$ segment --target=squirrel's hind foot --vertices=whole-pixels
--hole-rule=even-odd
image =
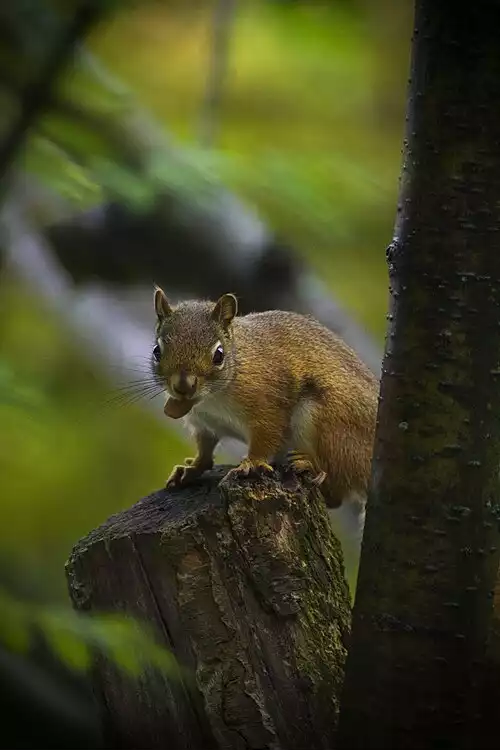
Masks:
[[[313,464],[310,458],[305,454],[300,453],[296,451],[292,451],[287,454],[285,466],[298,475],[302,475],[306,474],[310,476],[313,483],[319,486],[323,483],[326,478],[326,473],[323,471],[318,471]]]
[[[259,476],[266,475],[270,475],[274,473],[273,467],[263,460],[254,460],[247,458],[241,462],[239,466],[233,468],[226,474],[222,481],[226,483],[226,480],[246,478],[252,475]]]

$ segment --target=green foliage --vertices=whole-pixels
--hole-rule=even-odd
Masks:
[[[0,644],[12,651],[24,654],[30,650],[34,633],[40,633],[55,655],[72,669],[87,670],[95,653],[101,653],[130,674],[137,675],[149,665],[172,673],[175,662],[171,654],[156,644],[145,625],[118,615],[85,616],[75,613],[67,606],[42,604],[40,600],[58,597],[65,601],[64,562],[73,543],[82,533],[103,520],[100,507],[107,508],[106,515],[133,502],[160,484],[168,468],[165,457],[185,452],[168,433],[161,431],[135,407],[112,409],[108,404],[110,392],[80,357],[78,350],[53,315],[36,300],[30,300],[26,290],[5,278],[0,286],[2,326],[0,330],[0,422],[3,426],[0,453],[2,526],[0,530],[1,574],[29,596],[25,599],[15,598],[0,586]],[[139,433],[147,442],[142,452],[133,439]],[[24,578],[22,586],[15,582],[16,575]],[[123,472],[121,479],[111,468]],[[135,483],[129,471],[137,473]],[[30,340],[28,361],[26,343]]]
[[[194,142],[207,67],[209,15],[205,4],[183,14],[164,6],[145,7],[135,14],[122,14],[96,37],[92,47],[107,65],[128,82],[161,123],[166,124],[190,151],[203,182],[220,180],[260,210],[265,220],[287,239],[312,263],[340,300],[381,340],[384,333],[387,286],[385,248],[392,237],[403,131],[407,59],[412,5],[410,1],[356,14],[336,3],[269,3],[252,1],[239,4],[230,45],[229,69],[220,116],[220,139],[214,152],[201,153]],[[156,174],[165,182],[192,187],[197,181],[188,171],[173,167],[170,159],[155,153]],[[134,47],[134,56],[123,54],[123,48]]]
[[[128,8],[103,27],[91,45],[98,56],[83,52],[77,58],[70,74],[61,81],[55,107],[42,120],[26,154],[26,166],[76,205],[85,208],[113,195],[141,208],[149,203],[159,189],[173,189],[192,202],[210,203],[213,187],[223,183],[258,208],[267,222],[294,244],[356,316],[381,338],[384,332],[387,282],[384,251],[392,233],[403,124],[404,75],[390,100],[397,102],[394,118],[377,111],[377,69],[385,79],[385,65],[393,67],[395,53],[404,67],[407,41],[391,48],[391,58],[382,59],[375,30],[361,16],[334,4],[323,6],[303,4],[280,5],[255,2],[242,4],[238,11],[231,46],[230,69],[221,114],[221,142],[213,151],[202,151],[192,139],[200,105],[209,48],[206,35],[211,23],[207,6],[201,4],[184,13],[162,5],[142,5],[132,12]],[[143,102],[183,143],[182,157],[140,112]],[[134,129],[152,150],[146,156],[134,141]],[[259,54],[253,53],[258,38]]]
[[[0,644],[13,652],[24,654],[29,651],[35,633],[40,634],[57,657],[74,670],[89,670],[97,654],[103,655],[132,675],[139,675],[145,668],[152,666],[171,674],[178,669],[176,661],[168,651],[157,644],[145,626],[129,618],[117,615],[86,616],[63,608],[36,605],[15,599],[0,588],[0,610],[2,614],[0,621]]]
[[[0,283],[0,411],[1,437],[0,444],[1,502],[0,556],[25,579],[25,587],[37,593],[37,598],[66,598],[64,563],[75,541],[114,512],[131,505],[141,497],[163,485],[171,465],[182,459],[186,451],[184,442],[138,405],[115,403],[116,389],[81,354],[78,345],[55,314],[32,296],[32,292],[5,277]],[[138,362],[137,369],[144,372],[144,363]],[[131,380],[140,375],[131,372]]]

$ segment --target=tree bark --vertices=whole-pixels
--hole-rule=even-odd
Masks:
[[[491,2],[457,3],[446,0],[417,0],[408,109],[408,125],[395,238],[388,251],[390,278],[390,307],[372,477],[340,723],[339,745],[344,748],[458,748],[483,746],[486,737],[480,735],[485,658],[492,613],[492,594],[499,562],[500,346],[500,255],[498,245],[500,221],[500,44],[500,4]]]
[[[96,673],[95,689],[103,696],[110,734],[107,748],[191,748],[264,749],[333,748],[338,704],[350,618],[349,593],[343,574],[340,546],[332,534],[321,496],[311,484],[283,472],[276,477],[227,483],[218,490],[224,467],[207,475],[197,486],[175,493],[159,491],[112,518],[76,545],[67,567],[70,593],[76,609],[94,612],[120,610],[150,623],[160,641],[173,651],[181,667],[192,674],[191,682],[181,675],[149,671],[137,681],[126,679],[111,665],[100,660]]]

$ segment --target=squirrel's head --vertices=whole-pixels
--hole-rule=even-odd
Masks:
[[[163,384],[166,392],[171,398],[186,404],[186,412],[193,405],[207,396],[225,387],[232,379],[234,372],[234,356],[232,334],[232,322],[237,312],[237,300],[233,294],[224,294],[217,302],[187,301],[174,306],[170,305],[162,289],[156,286],[154,294],[154,306],[157,317],[156,330],[156,341],[152,351],[152,367],[156,380]]]

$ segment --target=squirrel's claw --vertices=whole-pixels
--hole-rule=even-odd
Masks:
[[[305,474],[310,475],[312,483],[318,486],[322,484],[326,478],[326,473],[323,471],[317,471],[312,462],[308,456],[294,451],[292,451],[288,454],[286,464],[296,475]]]
[[[239,466],[233,468],[227,473],[222,481],[234,479],[239,479],[243,477],[247,477],[252,474],[257,475],[270,475],[274,473],[273,468],[266,462],[262,460],[253,460],[248,458],[243,460]]]
[[[203,472],[204,471],[194,464],[194,459],[188,457],[183,465],[175,465],[166,483],[166,488],[169,489],[179,488],[187,485],[191,482],[200,477]]]

